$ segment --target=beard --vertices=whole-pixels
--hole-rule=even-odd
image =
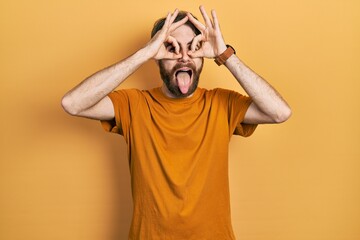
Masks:
[[[197,88],[198,87],[199,79],[203,66],[204,59],[203,61],[203,58],[200,66],[197,70],[195,64],[191,63],[177,63],[172,69],[168,70],[166,70],[161,59],[159,62],[159,68],[161,77],[165,85],[169,91],[174,97],[179,98],[184,98],[189,96],[193,94]],[[190,86],[187,92],[186,93],[182,93],[177,83],[176,76],[177,71],[181,68],[185,68],[184,67],[190,68],[191,70],[191,75],[192,81]]]

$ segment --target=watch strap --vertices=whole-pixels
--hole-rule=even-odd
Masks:
[[[236,54],[236,53],[235,49],[231,46],[226,44],[227,48],[224,52],[219,55],[220,56],[215,57],[215,63],[219,66],[225,63],[228,58],[234,54]]]

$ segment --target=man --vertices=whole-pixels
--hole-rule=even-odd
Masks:
[[[152,32],[152,38],[145,46],[129,57],[89,77],[65,95],[62,101],[63,108],[72,115],[101,120],[103,126],[106,130],[123,135],[128,146],[134,207],[129,239],[227,239],[235,239],[231,226],[228,178],[228,143],[233,134],[248,136],[252,134],[258,124],[284,122],[290,117],[291,111],[288,105],[268,83],[241,62],[232,47],[226,45],[222,36],[215,11],[211,11],[211,20],[202,5],[200,10],[206,24],[201,23],[190,13],[175,11],[156,23]],[[233,91],[221,89],[207,90],[197,87],[204,58],[214,58],[217,63],[226,66],[250,97],[243,96]],[[144,63],[153,58],[158,64],[164,84],[159,88],[143,91],[133,89],[112,91]]]

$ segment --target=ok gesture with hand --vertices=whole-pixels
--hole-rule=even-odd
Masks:
[[[188,52],[189,55],[194,58],[199,57],[211,58],[215,58],[226,50],[226,45],[223,38],[220,28],[217,16],[215,10],[211,10],[212,20],[208,16],[204,7],[200,5],[200,11],[203,17],[205,24],[203,24],[196,19],[189,13],[188,14],[189,21],[191,21],[201,33],[195,37],[191,45],[191,51]],[[198,49],[195,48],[200,44],[201,47]]]
[[[179,27],[188,21],[188,16],[175,23],[174,22],[179,12],[177,8],[173,13],[169,13],[166,18],[162,29],[157,32],[147,45],[152,58],[156,60],[167,59],[177,59],[181,57],[179,44],[175,38],[171,36],[171,33]],[[166,49],[166,45],[172,45],[174,51],[169,51]]]

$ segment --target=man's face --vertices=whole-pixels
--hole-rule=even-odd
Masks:
[[[186,25],[182,25],[170,35],[176,39],[180,47],[180,54],[183,56],[179,59],[173,60],[164,59],[159,61],[160,74],[165,85],[167,89],[165,89],[167,95],[174,98],[180,98],[187,97],[193,94],[197,87],[199,81],[199,77],[202,69],[203,63],[203,58],[191,58],[187,53],[190,49],[195,34],[191,28]],[[168,45],[167,48],[168,51],[174,51],[173,45]]]

